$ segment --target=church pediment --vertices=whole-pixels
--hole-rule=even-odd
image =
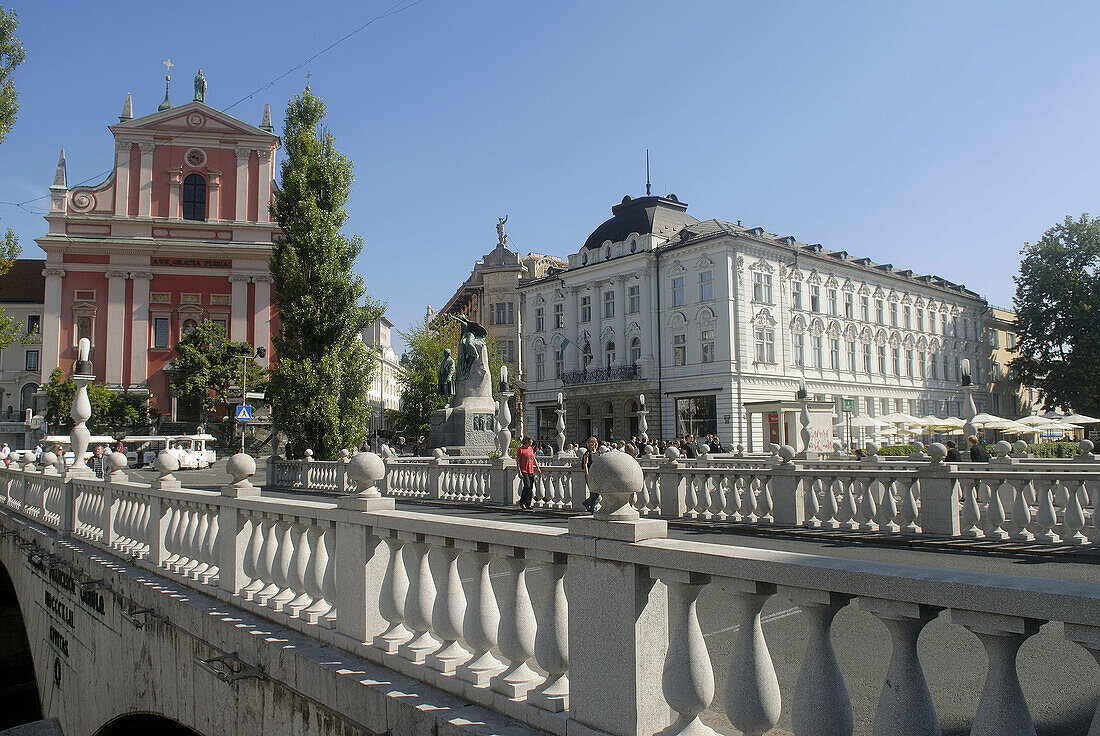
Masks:
[[[189,132],[197,134],[225,135],[231,134],[278,139],[278,136],[255,127],[200,102],[192,102],[111,126],[112,131],[118,132],[142,130],[151,131],[162,131],[176,133]]]

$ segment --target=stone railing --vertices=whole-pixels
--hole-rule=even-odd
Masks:
[[[682,459],[677,457],[642,459],[643,485],[631,502],[642,516],[710,523],[795,527],[846,532],[902,534],[1100,547],[1100,514],[1096,513],[1100,490],[1100,465],[1087,456],[1080,460],[1023,463],[1014,458],[998,458],[988,463],[944,464],[942,447],[933,449],[940,456],[891,460],[873,457],[861,461],[833,458],[798,460],[788,447],[775,457]],[[513,506],[518,501],[520,484],[514,461],[463,458],[461,462],[442,456],[431,458],[387,458],[380,488],[384,495],[402,499]],[[543,474],[536,476],[533,506],[547,510],[580,511],[589,491],[579,459],[558,459],[542,463]],[[347,457],[335,462],[277,461],[274,477],[321,477],[311,469],[321,466],[347,488]],[[310,487],[312,491],[334,492],[337,483]],[[303,489],[301,481],[278,488]],[[289,464],[296,468],[293,472],[277,469]]]
[[[256,465],[247,455],[229,459],[233,480],[218,493],[180,488],[170,456],[158,458],[159,479],[151,486],[127,481],[118,463],[108,479],[69,479],[30,467],[0,470],[0,527],[21,536],[20,525],[37,524],[203,592],[549,733],[623,736],[715,733],[699,719],[714,701],[715,674],[695,605],[704,591],[726,601],[734,631],[727,670],[731,674],[719,706],[734,727],[747,734],[766,734],[778,722],[785,699],[796,736],[854,732],[850,694],[832,645],[833,626],[852,626],[838,614],[854,602],[886,623],[894,647],[887,662],[868,664],[885,675],[874,719],[874,733],[937,733],[938,719],[915,643],[921,630],[945,610],[949,622],[974,632],[988,656],[972,655],[974,669],[988,670],[970,733],[981,736],[1035,733],[1015,664],[1020,646],[1046,622],[1060,622],[1065,635],[1100,659],[1100,585],[841,559],[666,539],[666,521],[639,517],[628,501],[647,491],[638,463],[617,452],[594,462],[592,476],[606,504],[596,515],[571,518],[568,529],[398,511],[375,488],[387,470],[375,455],[355,456],[345,468],[359,493],[328,501],[261,497],[248,480]],[[782,693],[762,626],[761,609],[773,596],[791,602],[806,620],[806,644],[797,683]],[[559,488],[540,492],[546,503],[558,503]]]

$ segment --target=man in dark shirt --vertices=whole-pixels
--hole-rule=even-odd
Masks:
[[[950,440],[946,441],[947,453],[945,460],[949,463],[956,462],[954,463],[961,462],[960,454],[954,441]]]
[[[103,479],[105,474],[104,471],[104,446],[98,443],[94,448],[92,458],[89,458],[88,465],[95,474],[97,478]]]
[[[988,462],[990,458],[989,454],[985,447],[980,443],[975,435],[968,436],[968,441],[970,448],[970,458],[972,462]]]

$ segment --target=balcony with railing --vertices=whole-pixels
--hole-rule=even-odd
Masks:
[[[640,368],[636,365],[621,366],[606,368],[590,368],[582,370],[564,372],[561,376],[562,383],[567,386],[605,383],[619,381],[638,380],[642,378]]]

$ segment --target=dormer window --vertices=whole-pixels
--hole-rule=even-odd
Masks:
[[[184,180],[182,190],[183,219],[203,221],[206,219],[206,181],[200,174],[190,174]]]

